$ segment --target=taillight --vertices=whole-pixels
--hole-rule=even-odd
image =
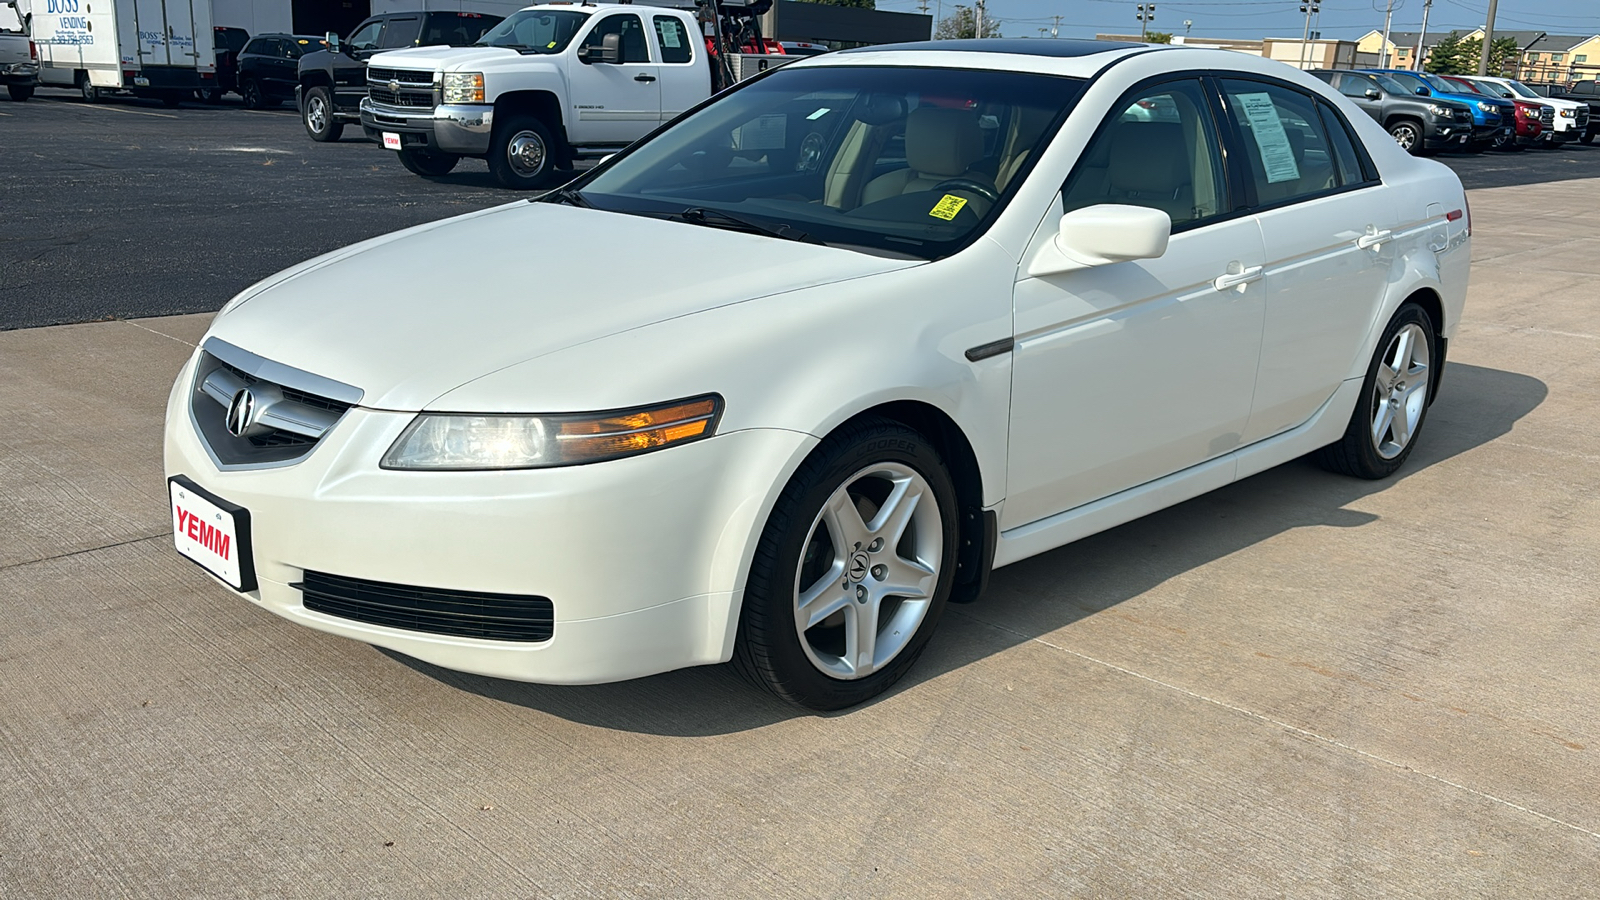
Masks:
[[[38,60],[37,48],[35,42],[29,41],[30,58],[34,60]]]

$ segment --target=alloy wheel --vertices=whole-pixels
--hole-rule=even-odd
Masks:
[[[1409,152],[1413,149],[1417,141],[1417,134],[1415,128],[1408,124],[1401,124],[1392,128],[1390,133],[1400,147]]]
[[[829,677],[844,680],[862,679],[890,664],[911,641],[933,603],[944,549],[944,529],[938,503],[929,482],[910,466],[887,461],[859,470],[835,490],[811,524],[794,582],[794,621],[804,652],[814,666]]]
[[[1419,426],[1426,409],[1431,372],[1428,340],[1421,327],[1413,323],[1403,327],[1394,335],[1378,367],[1372,399],[1371,435],[1376,452],[1383,460],[1394,459],[1406,449]]]
[[[326,129],[328,118],[328,112],[325,104],[320,95],[311,97],[308,101],[306,109],[306,120],[312,131],[320,134]]]

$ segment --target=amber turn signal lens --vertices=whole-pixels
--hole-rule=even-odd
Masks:
[[[562,422],[557,436],[563,458],[572,462],[589,461],[626,455],[709,435],[718,410],[715,398],[699,398],[652,409],[629,411],[608,416]]]

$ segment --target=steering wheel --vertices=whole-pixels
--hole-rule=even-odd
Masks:
[[[934,186],[931,190],[938,191],[949,189],[965,190],[977,194],[993,203],[998,203],[1000,198],[997,191],[992,187],[974,179],[966,178],[954,178],[942,182]]]

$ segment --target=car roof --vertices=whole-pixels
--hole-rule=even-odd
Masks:
[[[824,65],[849,66],[874,65],[904,67],[937,67],[1013,71],[1083,78],[1090,77],[1120,59],[1155,51],[1203,54],[1207,51],[1161,45],[1087,40],[995,39],[949,40],[868,46],[808,57],[789,65],[806,67]]]
[[[1000,53],[1056,59],[1084,57],[1121,50],[1150,48],[1154,45],[1125,42],[1078,39],[1045,40],[991,38],[914,42],[872,46],[839,51],[845,55],[873,51],[926,51]]]

